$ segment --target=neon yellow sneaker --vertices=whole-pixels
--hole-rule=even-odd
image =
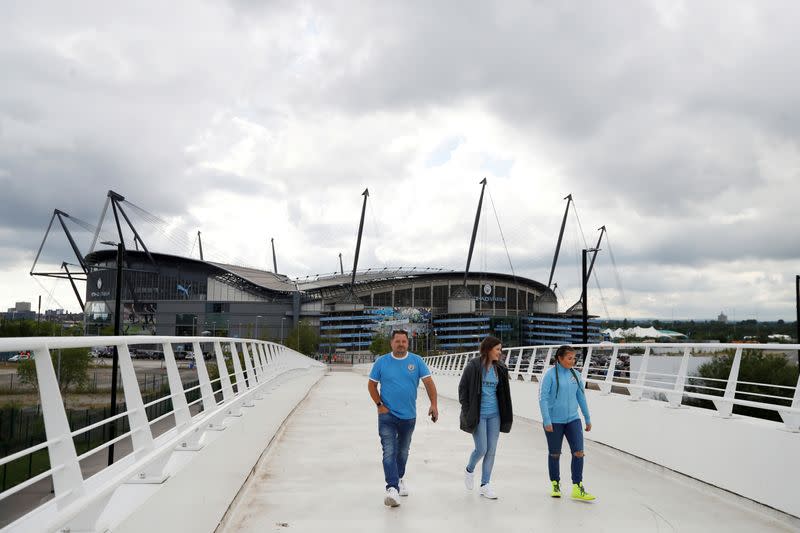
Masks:
[[[573,484],[572,494],[572,498],[575,499],[585,501],[590,501],[595,500],[595,496],[585,491],[583,484],[582,483]]]
[[[558,498],[562,497],[561,496],[560,484],[559,481],[552,481],[551,484],[552,484],[551,497]]]

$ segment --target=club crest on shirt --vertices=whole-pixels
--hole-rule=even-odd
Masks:
[[[408,364],[408,366],[407,367],[409,372],[413,372],[415,369],[415,365],[413,364]]]

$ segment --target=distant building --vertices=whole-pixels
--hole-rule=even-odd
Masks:
[[[29,302],[17,302],[16,301],[14,310],[17,312],[22,312],[31,311],[31,303]]]
[[[726,323],[728,319],[727,315],[724,314],[724,312],[721,312],[718,316],[717,321],[720,323]]]

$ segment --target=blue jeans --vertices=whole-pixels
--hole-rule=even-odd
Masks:
[[[500,414],[487,418],[481,417],[478,425],[473,435],[475,447],[470,456],[468,464],[466,468],[468,472],[473,472],[479,460],[483,458],[482,464],[481,485],[489,484],[490,480],[500,431]]]
[[[383,451],[383,467],[387,489],[393,487],[399,490],[399,479],[404,477],[412,435],[415,427],[416,419],[403,420],[390,413],[378,414],[378,430]]]
[[[545,432],[548,445],[548,465],[550,481],[560,481],[560,466],[559,462],[564,436],[567,439],[572,456],[571,461],[571,469],[572,483],[574,484],[582,482],[583,463],[584,459],[575,455],[576,452],[583,452],[584,445],[582,427],[580,418],[566,424],[553,423],[553,432]]]

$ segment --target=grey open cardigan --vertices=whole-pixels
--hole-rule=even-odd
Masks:
[[[460,424],[460,429],[469,433],[474,433],[480,420],[480,410],[482,382],[482,375],[480,357],[475,357],[466,364],[459,385],[459,401],[461,405]],[[498,378],[497,394],[500,419],[500,431],[506,433],[510,432],[513,420],[513,414],[508,374],[508,369],[500,360],[494,363]]]

